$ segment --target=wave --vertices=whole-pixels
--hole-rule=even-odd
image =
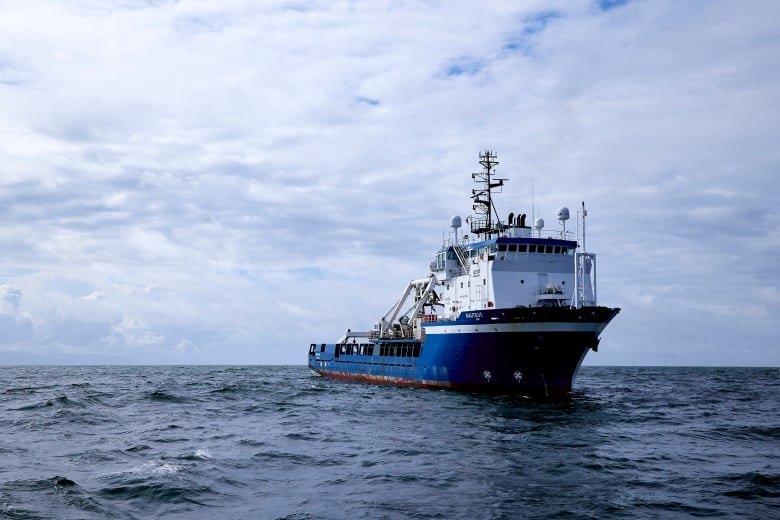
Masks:
[[[143,501],[147,507],[151,507],[151,503],[188,503],[203,506],[209,506],[205,498],[213,493],[209,486],[195,485],[188,487],[173,484],[169,482],[155,482],[151,483],[137,483],[106,487],[98,491],[98,495],[111,500],[136,501]]]
[[[187,401],[188,399],[167,392],[162,390],[155,390],[147,394],[147,395],[150,400],[157,401],[169,402],[174,403],[182,403]]]
[[[749,500],[765,498],[776,498],[780,497],[780,474],[767,474],[759,472],[750,472],[732,476],[724,479],[728,484],[737,486],[737,489],[731,489],[722,493],[726,496]]]
[[[41,409],[52,407],[58,407],[77,406],[77,404],[69,399],[65,394],[51,399],[44,399],[40,401],[26,405],[21,406],[16,408],[12,408],[12,410],[19,411],[23,411]]]

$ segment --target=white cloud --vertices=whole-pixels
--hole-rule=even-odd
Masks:
[[[452,214],[468,215],[471,173],[480,148],[495,148],[510,182],[498,203],[503,213],[530,209],[531,176],[540,210],[551,218],[558,207],[587,200],[590,214],[589,248],[598,251],[601,302],[624,307],[592,362],[713,364],[720,358],[736,364],[734,341],[751,346],[749,363],[778,364],[770,320],[780,309],[773,282],[779,273],[773,254],[779,239],[776,188],[780,43],[774,2],[735,7],[731,3],[627,2],[603,11],[595,1],[574,2],[400,3],[242,2],[39,2],[0,7],[0,183],[2,315],[21,331],[3,348],[69,349],[89,355],[110,354],[142,362],[164,362],[185,354],[194,362],[302,363],[307,343],[336,339],[346,328],[364,328],[387,310],[407,280],[423,275]]]

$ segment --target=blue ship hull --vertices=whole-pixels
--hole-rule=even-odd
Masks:
[[[309,368],[324,376],[347,380],[428,388],[443,388],[470,391],[532,395],[557,396],[569,394],[578,370],[587,352],[598,347],[600,332],[620,310],[603,307],[585,307],[580,309],[562,308],[530,308],[500,309],[462,313],[457,320],[424,324],[425,335],[422,341],[407,339],[371,339],[363,343],[311,344],[309,351]]]

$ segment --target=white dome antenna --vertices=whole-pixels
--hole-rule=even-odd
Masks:
[[[457,215],[451,217],[451,223],[450,225],[454,232],[455,244],[459,243],[458,242],[458,230],[461,226],[462,224],[461,217]]]
[[[564,206],[559,209],[557,213],[557,217],[563,226],[563,239],[566,235],[565,223],[570,217],[570,213],[568,208]]]
[[[544,228],[545,222],[544,224],[544,219],[540,217],[541,218],[537,218],[534,222],[534,227],[537,231],[537,234],[540,238],[541,234],[541,230]]]

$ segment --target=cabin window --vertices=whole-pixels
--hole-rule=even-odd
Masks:
[[[483,285],[486,285],[486,280],[487,279],[483,278]]]
[[[517,250],[517,245],[515,244],[511,244],[507,246],[507,250],[510,252],[516,252]]]
[[[519,244],[518,247],[518,251],[522,253],[527,252],[527,247],[529,247],[525,244]]]
[[[463,282],[460,283],[460,288],[463,288]]]
[[[532,244],[531,244],[529,245],[528,246],[528,252],[531,253],[536,253],[536,245]]]
[[[560,246],[554,246],[554,254],[560,254]]]
[[[549,245],[547,245],[546,248],[546,253],[548,254],[552,254],[553,252],[553,246]]]
[[[498,250],[499,252],[503,252],[507,251],[507,245],[505,244],[499,244],[498,246]]]
[[[524,280],[522,278],[520,282],[522,284],[524,284]]]

